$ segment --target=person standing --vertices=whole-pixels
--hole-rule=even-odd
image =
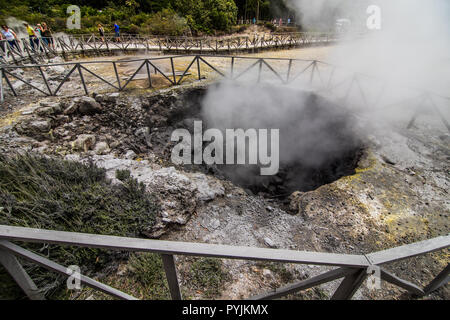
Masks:
[[[42,37],[42,28],[41,24],[37,24],[35,29],[34,29],[36,34],[39,38]]]
[[[1,32],[3,36],[8,42],[11,48],[16,47],[19,52],[21,52],[21,50],[17,43],[18,39],[16,33],[6,25],[2,25],[2,29]]]
[[[120,28],[118,24],[117,25],[117,21],[114,25],[115,38],[116,42],[119,42],[120,40]]]
[[[34,30],[28,23],[24,22],[23,24],[25,27],[29,37],[29,42],[33,52],[34,50],[35,52],[35,45],[39,46],[38,45],[37,41],[38,41],[36,33]]]
[[[50,29],[45,22],[43,22],[41,23],[42,27],[42,39],[43,39],[45,44],[50,47],[54,49],[55,49],[54,44],[53,37]]]
[[[104,42],[104,29],[103,27],[99,22],[98,27],[98,31],[101,38],[102,42]]]

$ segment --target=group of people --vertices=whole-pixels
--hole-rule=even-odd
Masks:
[[[39,46],[39,41],[41,40],[43,44],[54,49],[55,46],[51,30],[45,22],[38,24],[34,28],[27,23],[25,21],[23,24],[29,37],[29,40],[32,51],[38,50]],[[10,28],[6,25],[1,25],[0,40],[6,40],[11,48],[16,48],[20,53],[19,39],[16,32]],[[5,52],[5,41],[0,41],[1,45],[0,46],[3,52]],[[42,47],[39,49],[42,50]]]
[[[41,39],[43,43],[47,46],[52,48],[55,49],[55,46],[51,30],[50,29],[45,22],[40,23],[42,24],[37,24],[34,28],[27,23],[23,23],[27,31],[29,38],[30,44],[33,50],[35,50],[35,48],[39,47],[39,39]]]
[[[283,24],[287,25],[291,25],[291,19],[289,18],[286,20],[284,22],[282,18],[280,18],[277,20],[276,18],[272,20],[272,24],[275,25],[277,25],[282,26]]]
[[[114,23],[113,27],[115,35],[115,40],[116,42],[120,42],[120,27],[117,22],[115,23]],[[104,43],[105,32],[104,27],[99,22],[98,27],[98,31],[101,39]]]

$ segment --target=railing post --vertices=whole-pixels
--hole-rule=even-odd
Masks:
[[[3,72],[3,77],[5,80],[7,84],[13,93],[13,94],[16,98],[18,96],[14,88],[6,75],[4,69]]]
[[[197,62],[198,78],[199,82],[201,79],[201,73],[200,62],[200,58],[201,57],[197,56]]]
[[[336,290],[331,299],[334,300],[350,300],[363,282],[367,276],[366,268],[362,269],[359,269],[355,272],[349,275],[344,278],[339,286]]]
[[[173,78],[173,84],[176,85],[177,83],[176,78],[176,74],[174,64],[173,57],[170,58],[172,72]]]
[[[289,61],[289,63],[287,73],[286,79],[286,83],[289,83],[290,77],[292,66],[292,62],[293,62],[291,58]]]
[[[231,63],[231,67],[230,74],[231,79],[233,79],[234,71],[234,67],[235,57],[232,57]]]
[[[182,297],[181,292],[179,286],[176,268],[173,255],[161,254],[163,255],[161,255],[167,280],[171,296],[173,300],[182,300]]]
[[[3,103],[4,101],[3,83],[3,69],[0,69],[0,103]]]
[[[0,249],[0,262],[15,281],[24,292],[30,300],[46,300],[28,274],[26,272],[15,256],[9,252],[3,249]]]
[[[257,83],[260,83],[261,78],[262,66],[263,61],[261,58],[259,61],[258,76]]]
[[[151,78],[150,69],[149,61],[147,59],[146,61],[146,65],[147,73],[149,84],[149,88],[152,88],[152,82]]]
[[[120,92],[121,90],[121,86],[120,79],[117,68],[116,62],[114,60],[113,65],[113,66],[117,82],[119,90]]]
[[[38,68],[43,79],[48,91],[49,91],[49,95],[52,96],[52,92],[48,82],[43,71],[41,67],[39,66]]]
[[[87,87],[85,82],[84,77],[82,73],[80,64],[78,62],[77,66],[77,70],[78,69],[81,81],[86,95],[89,95]]]

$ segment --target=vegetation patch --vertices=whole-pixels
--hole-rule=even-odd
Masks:
[[[56,230],[121,236],[138,237],[154,225],[156,215],[160,209],[156,198],[145,190],[145,186],[129,176],[122,175],[123,184],[113,186],[106,177],[104,169],[99,168],[92,164],[84,164],[28,154],[10,156],[0,155],[0,224]],[[72,265],[80,266],[82,273],[88,275],[109,272],[115,267],[110,264],[128,258],[128,253],[122,253],[97,249],[89,249],[43,244],[20,244],[23,246],[65,266]],[[24,264],[25,269],[49,298],[58,296],[65,279],[34,265]],[[1,298],[15,298],[13,297],[3,297],[6,291],[1,290]]]
[[[133,254],[129,262],[130,273],[143,288],[145,293],[145,299],[155,300],[166,299],[170,299],[170,295],[161,257],[159,254],[144,253],[142,254]]]
[[[275,274],[279,276],[280,280],[284,283],[293,282],[291,281],[295,280],[295,275],[290,271],[286,268],[285,264],[281,263],[273,262],[260,262],[256,264],[257,267],[262,268],[266,268]]]
[[[188,282],[191,289],[195,290],[202,295],[207,298],[212,298],[217,296],[221,293],[223,286],[225,282],[228,278],[228,274],[223,270],[223,264],[221,260],[212,258],[198,258],[190,265],[190,269],[189,278]]]

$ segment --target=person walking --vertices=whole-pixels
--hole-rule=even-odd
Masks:
[[[11,48],[16,47],[19,52],[21,52],[21,50],[18,44],[18,38],[15,32],[6,25],[2,25],[2,29],[1,32],[3,36],[8,42]]]
[[[23,24],[25,27],[29,37],[29,42],[33,52],[34,50],[35,52],[35,45],[38,46],[39,46],[37,40],[38,42],[37,36],[35,31],[28,23],[24,22]]]
[[[118,22],[116,22],[113,27],[114,27],[115,37],[116,42],[120,42],[120,26],[116,23]]]
[[[98,31],[101,38],[102,42],[104,42],[104,29],[103,27],[99,22],[98,27]]]

